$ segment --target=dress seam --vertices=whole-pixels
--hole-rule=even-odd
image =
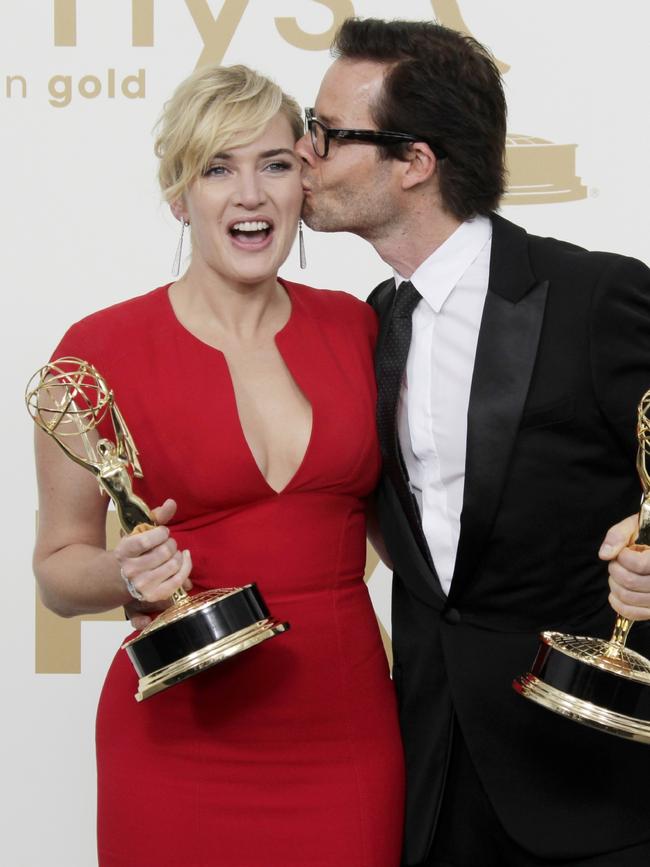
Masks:
[[[360,828],[360,838],[363,863],[355,867],[371,867],[368,858],[369,852],[367,840],[366,816],[363,806],[363,800],[359,774],[357,754],[351,730],[348,709],[349,690],[345,686],[345,657],[341,644],[341,631],[337,606],[338,595],[336,590],[340,582],[340,571],[343,543],[349,520],[352,514],[351,507],[347,512],[341,530],[336,561],[336,580],[334,585],[330,590],[331,604],[335,623],[338,660],[338,674],[341,691],[345,699],[345,723],[351,764],[354,769],[354,775],[357,793]]]

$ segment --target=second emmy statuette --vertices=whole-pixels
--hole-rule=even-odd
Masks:
[[[541,634],[538,652],[530,671],[513,682],[514,689],[522,695],[557,713],[605,732],[644,743],[650,743],[650,660],[625,646],[632,621],[618,615],[611,640],[607,640],[548,631]],[[643,490],[636,547],[650,546],[650,390],[643,397],[638,408],[637,434],[638,438],[637,466]]]
[[[107,383],[93,366],[78,358],[64,356],[42,367],[30,380],[26,393],[26,403],[31,416],[40,429],[53,438],[71,459],[95,475],[101,490],[113,500],[122,529],[128,534],[142,532],[156,525],[151,510],[132,490],[131,476],[142,477],[137,449]],[[123,646],[140,678],[136,700],[142,700],[288,629],[290,625],[272,618],[256,585],[252,583],[242,587],[213,590],[190,596],[181,588],[173,594],[170,606],[137,636]],[[100,438],[97,428],[107,416],[112,424],[114,439]]]

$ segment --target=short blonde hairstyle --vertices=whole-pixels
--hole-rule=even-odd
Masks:
[[[283,92],[277,84],[265,76],[243,65],[211,66],[200,68],[181,83],[165,106],[158,122],[155,152],[159,159],[159,181],[165,199],[171,203],[180,197],[198,176],[206,171],[213,156],[223,150],[248,144],[258,137],[267,123],[280,111],[287,117],[296,140],[303,134],[303,123],[300,108],[294,99]]]

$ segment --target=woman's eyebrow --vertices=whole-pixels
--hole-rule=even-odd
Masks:
[[[268,150],[260,154],[260,158],[267,158],[283,154],[294,156],[294,152],[292,149],[284,148],[279,148],[275,149]]]
[[[289,148],[277,148],[264,151],[258,155],[258,158],[264,159],[282,154],[294,156],[293,150]],[[220,152],[215,154],[211,158],[211,160],[228,160],[233,158],[233,154],[229,152]]]

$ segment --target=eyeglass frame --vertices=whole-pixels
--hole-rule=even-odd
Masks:
[[[378,145],[393,145],[423,141],[428,144],[438,159],[444,159],[447,155],[443,149],[428,142],[421,137],[406,133],[382,130],[339,128],[330,128],[316,117],[313,107],[304,109],[305,117],[305,128],[309,135],[314,153],[318,158],[326,159],[329,153],[329,144],[331,139],[353,141]],[[324,154],[319,153],[316,146],[316,136],[313,130],[313,126],[317,126],[324,132]]]

